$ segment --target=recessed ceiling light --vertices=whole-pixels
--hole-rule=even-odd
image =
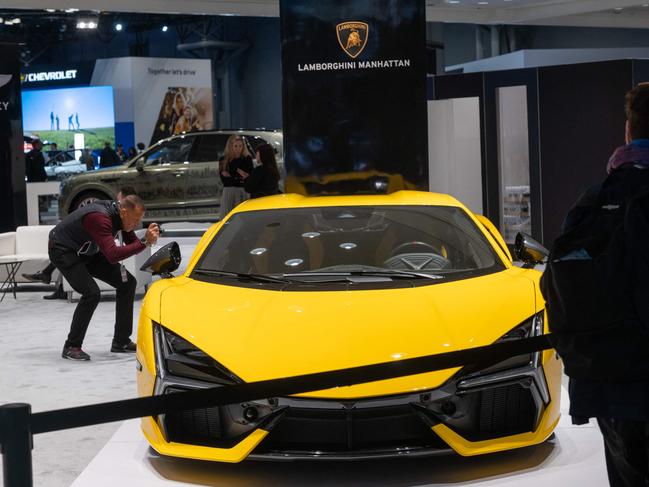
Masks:
[[[613,9],[618,12],[619,12],[623,10],[623,8],[621,7],[617,7]]]
[[[481,5],[488,5],[489,2],[487,1],[479,1],[478,4]]]
[[[452,4],[459,4],[460,2],[460,0],[447,0],[447,3]]]

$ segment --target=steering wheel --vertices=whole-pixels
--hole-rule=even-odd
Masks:
[[[395,247],[392,252],[393,255],[384,261],[383,265],[388,268],[419,271],[424,270],[437,270],[450,268],[452,266],[451,261],[440,254],[439,250],[432,245],[421,241],[415,241],[411,242],[406,242]],[[424,252],[417,252],[417,250],[424,250]]]

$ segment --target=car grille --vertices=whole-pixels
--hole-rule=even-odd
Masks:
[[[451,418],[446,424],[470,441],[479,441],[533,431],[536,426],[537,408],[530,388],[519,382],[498,387],[492,387],[473,392],[469,392],[463,395],[463,401],[473,405],[467,408],[468,414],[461,420],[455,421]]]
[[[173,442],[192,444],[207,446],[220,446],[222,438],[222,424],[220,407],[214,407],[166,414],[163,419],[168,441]]]
[[[448,448],[432,431],[408,404],[396,406],[375,408],[351,409],[317,409],[288,407],[283,417],[255,451],[255,453],[284,452],[314,452],[343,453],[384,450],[391,450],[397,448]]]

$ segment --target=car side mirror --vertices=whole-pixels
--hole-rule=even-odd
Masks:
[[[517,258],[524,262],[524,267],[528,268],[533,267],[538,264],[544,263],[550,252],[540,243],[527,234],[519,232],[515,239],[514,251]]]
[[[137,159],[135,166],[138,172],[140,172],[144,171],[144,159],[143,157],[139,157],[141,158]]]
[[[171,273],[177,269],[181,262],[181,255],[178,243],[174,241],[164,246],[149,257],[145,263],[141,267],[139,270],[152,273],[154,275],[159,275],[164,278],[173,277]]]

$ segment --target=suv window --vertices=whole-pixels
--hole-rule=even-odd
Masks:
[[[190,158],[190,162],[208,162],[217,161],[222,158],[229,135],[227,134],[204,134],[195,137],[195,141],[192,150],[192,154]]]
[[[189,160],[190,151],[195,137],[178,137],[164,142],[154,147],[149,151],[144,153],[138,160],[142,160],[145,166],[150,166],[183,163]]]

